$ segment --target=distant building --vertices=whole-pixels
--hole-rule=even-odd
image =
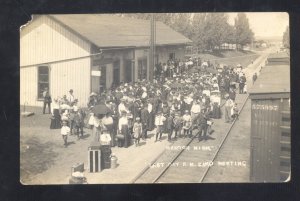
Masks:
[[[267,44],[266,43],[262,43],[261,46],[262,47],[267,47]]]
[[[100,92],[106,88],[110,88],[123,82],[132,82],[145,79],[149,80],[153,71],[149,66],[150,22],[145,20],[126,18],[102,14],[104,15],[38,15],[33,17],[33,20],[21,29],[20,38],[20,105],[24,104],[34,106],[42,106],[42,92],[45,87],[48,87],[53,98],[62,96],[68,93],[69,89],[73,89],[75,96],[79,99],[79,103],[82,107],[86,105],[88,97],[91,92]],[[171,58],[184,59],[185,46],[192,41],[160,22],[156,22],[156,53],[155,57],[156,61],[164,63]]]

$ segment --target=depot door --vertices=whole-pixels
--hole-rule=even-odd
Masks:
[[[124,82],[128,83],[132,81],[132,61],[130,60],[125,60],[124,65]]]
[[[113,84],[114,86],[118,86],[120,83],[120,60],[116,60],[118,61],[114,61],[113,66]]]

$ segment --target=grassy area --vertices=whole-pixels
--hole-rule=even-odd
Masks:
[[[232,51],[226,50],[222,51],[219,51],[211,53],[207,53],[199,54],[197,55],[203,60],[208,60],[214,64],[218,64],[216,63],[222,64],[226,64],[230,66],[237,66],[235,65],[240,64],[244,67],[248,66],[251,62],[255,60],[255,59],[260,56],[256,53],[249,51],[240,51],[230,50]]]

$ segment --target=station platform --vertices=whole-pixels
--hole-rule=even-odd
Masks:
[[[172,143],[177,144],[180,140],[168,143],[166,134],[162,136],[162,141],[154,142],[155,138],[155,130],[147,134],[150,138],[145,141],[141,140],[140,146],[131,145],[129,148],[123,148],[113,147],[112,151],[118,159],[118,166],[114,169],[105,169],[97,173],[91,173],[87,170],[88,162],[88,148],[92,141],[91,130],[84,128],[84,138],[78,141],[75,135],[68,136],[68,148],[63,147],[63,141],[59,129],[53,130],[49,129],[51,114],[42,115],[39,110],[34,110],[35,115],[28,117],[21,117],[20,122],[20,130],[21,178],[21,183],[32,185],[37,184],[41,185],[46,184],[68,184],[71,176],[71,167],[77,163],[84,163],[85,168],[84,175],[87,179],[87,184],[118,184],[131,183],[136,177],[165,151],[166,147],[170,147]],[[268,54],[264,54],[254,61],[254,63],[249,65],[246,71],[247,84],[250,89],[252,83],[252,76],[254,72],[258,72]],[[223,118],[219,120],[224,121]]]

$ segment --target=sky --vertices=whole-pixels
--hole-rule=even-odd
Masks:
[[[284,32],[289,24],[289,17],[288,13],[282,12],[247,12],[246,14],[249,20],[249,24],[256,37],[282,37]],[[237,13],[228,13],[229,15],[229,22],[232,26],[234,23],[234,18],[236,17]]]

